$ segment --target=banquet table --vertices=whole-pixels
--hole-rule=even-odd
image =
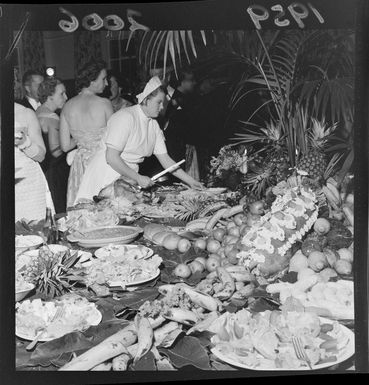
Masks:
[[[158,287],[167,283],[173,283],[172,271],[174,262],[185,261],[192,258],[195,251],[191,248],[186,254],[167,250],[160,246],[154,245],[141,236],[132,243],[144,245],[153,249],[155,253],[162,257],[164,266],[159,277],[147,283],[131,288],[113,291],[107,296],[100,297],[84,288],[77,288],[76,292],[85,297],[90,301],[95,303],[98,309],[102,314],[102,322],[97,326],[93,326],[83,332],[74,332],[53,341],[38,343],[34,351],[26,351],[25,347],[30,342],[16,336],[16,370],[23,371],[27,370],[38,371],[55,371],[69,361],[74,355],[78,355],[124,326],[135,310],[147,300],[151,301],[159,297]],[[196,345],[200,355],[205,352],[209,355],[209,365],[198,366],[199,369],[216,370],[243,370],[246,377],[248,370],[239,368],[221,361],[212,354],[209,348],[211,336],[204,333],[198,337],[200,343]],[[342,372],[355,370],[355,357],[353,356],[343,362],[331,366],[326,370]],[[274,310],[275,306],[262,298],[258,298],[253,304],[252,311]],[[63,233],[58,243],[77,249],[94,253],[97,248],[82,248],[75,244],[71,245]],[[16,227],[16,234],[36,233],[41,229],[36,226],[26,229],[18,223]],[[168,218],[164,218],[158,221],[173,226],[181,226],[185,223]],[[133,225],[142,227],[153,221],[142,218],[133,223]],[[138,368],[140,370],[155,370],[150,362]],[[350,330],[354,331],[354,321],[344,323]],[[193,278],[192,284],[200,281],[204,276],[200,275]],[[34,293],[26,299],[38,298],[38,294]],[[189,356],[187,364],[192,365]],[[183,360],[185,367],[186,361],[186,356]],[[321,369],[313,372],[326,371]],[[232,312],[237,309],[228,309]]]

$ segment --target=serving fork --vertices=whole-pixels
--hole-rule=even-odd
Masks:
[[[308,366],[311,370],[313,369],[309,357],[308,357],[302,342],[301,338],[297,336],[292,336],[292,342],[296,355],[298,359],[304,361]]]
[[[27,345],[26,348],[27,351],[32,350],[35,345],[36,345],[38,341],[46,330],[48,325],[44,327],[43,327],[35,337],[32,341],[32,342]],[[49,323],[49,325],[51,324],[58,319],[63,317],[65,310],[64,306],[60,306],[52,318]]]

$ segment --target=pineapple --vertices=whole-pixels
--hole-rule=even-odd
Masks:
[[[297,164],[297,169],[306,172],[308,177],[315,180],[319,180],[323,178],[327,165],[327,160],[324,152],[328,137],[336,126],[329,127],[327,128],[325,123],[312,118],[312,127],[305,137],[306,142],[305,151],[303,151]]]
[[[287,178],[290,172],[290,164],[286,149],[282,132],[281,126],[271,121],[266,128],[262,128],[261,131],[264,134],[259,142],[263,143],[265,147],[261,150],[250,156],[250,160],[249,167],[250,171],[245,179],[245,184],[248,185],[253,193],[260,197],[264,194],[267,188]]]
[[[38,258],[34,259],[28,267],[25,273],[25,278],[27,281],[35,283],[37,291],[46,298],[53,298],[70,291],[73,286],[79,281],[84,279],[70,271],[71,267],[75,264],[78,259],[78,253],[71,254],[69,249],[65,252],[58,252],[54,253],[46,246],[40,247]]]
[[[204,196],[201,196],[193,198],[184,200],[177,204],[175,218],[184,221],[189,221],[198,218],[204,217],[211,214],[211,213],[220,209],[228,206],[226,202],[222,201],[215,201]]]

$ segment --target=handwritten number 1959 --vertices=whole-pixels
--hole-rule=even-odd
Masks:
[[[293,18],[297,24],[299,28],[304,28],[305,26],[303,19],[306,19],[309,15],[309,10],[312,12],[321,24],[324,23],[324,19],[317,9],[313,5],[308,2],[306,7],[305,5],[300,3],[295,2],[290,4],[287,8],[288,11]],[[270,15],[268,10],[264,7],[260,5],[252,5],[247,8],[247,11],[251,18],[254,24],[257,29],[261,29],[261,22],[267,20]],[[271,7],[271,11],[278,12],[274,17],[274,23],[279,27],[285,27],[290,25],[290,20],[286,16],[286,12],[281,4],[276,4]]]

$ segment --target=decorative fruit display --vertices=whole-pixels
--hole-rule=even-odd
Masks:
[[[314,224],[318,215],[318,209],[314,192],[310,189],[302,186],[292,187],[286,186],[282,194],[277,196],[270,209],[261,219],[259,223],[251,228],[243,238],[241,242],[245,249],[239,252],[240,262],[251,269],[256,268],[257,274],[268,276],[278,273],[287,267],[291,256],[288,252],[291,247],[296,241],[301,240]]]

